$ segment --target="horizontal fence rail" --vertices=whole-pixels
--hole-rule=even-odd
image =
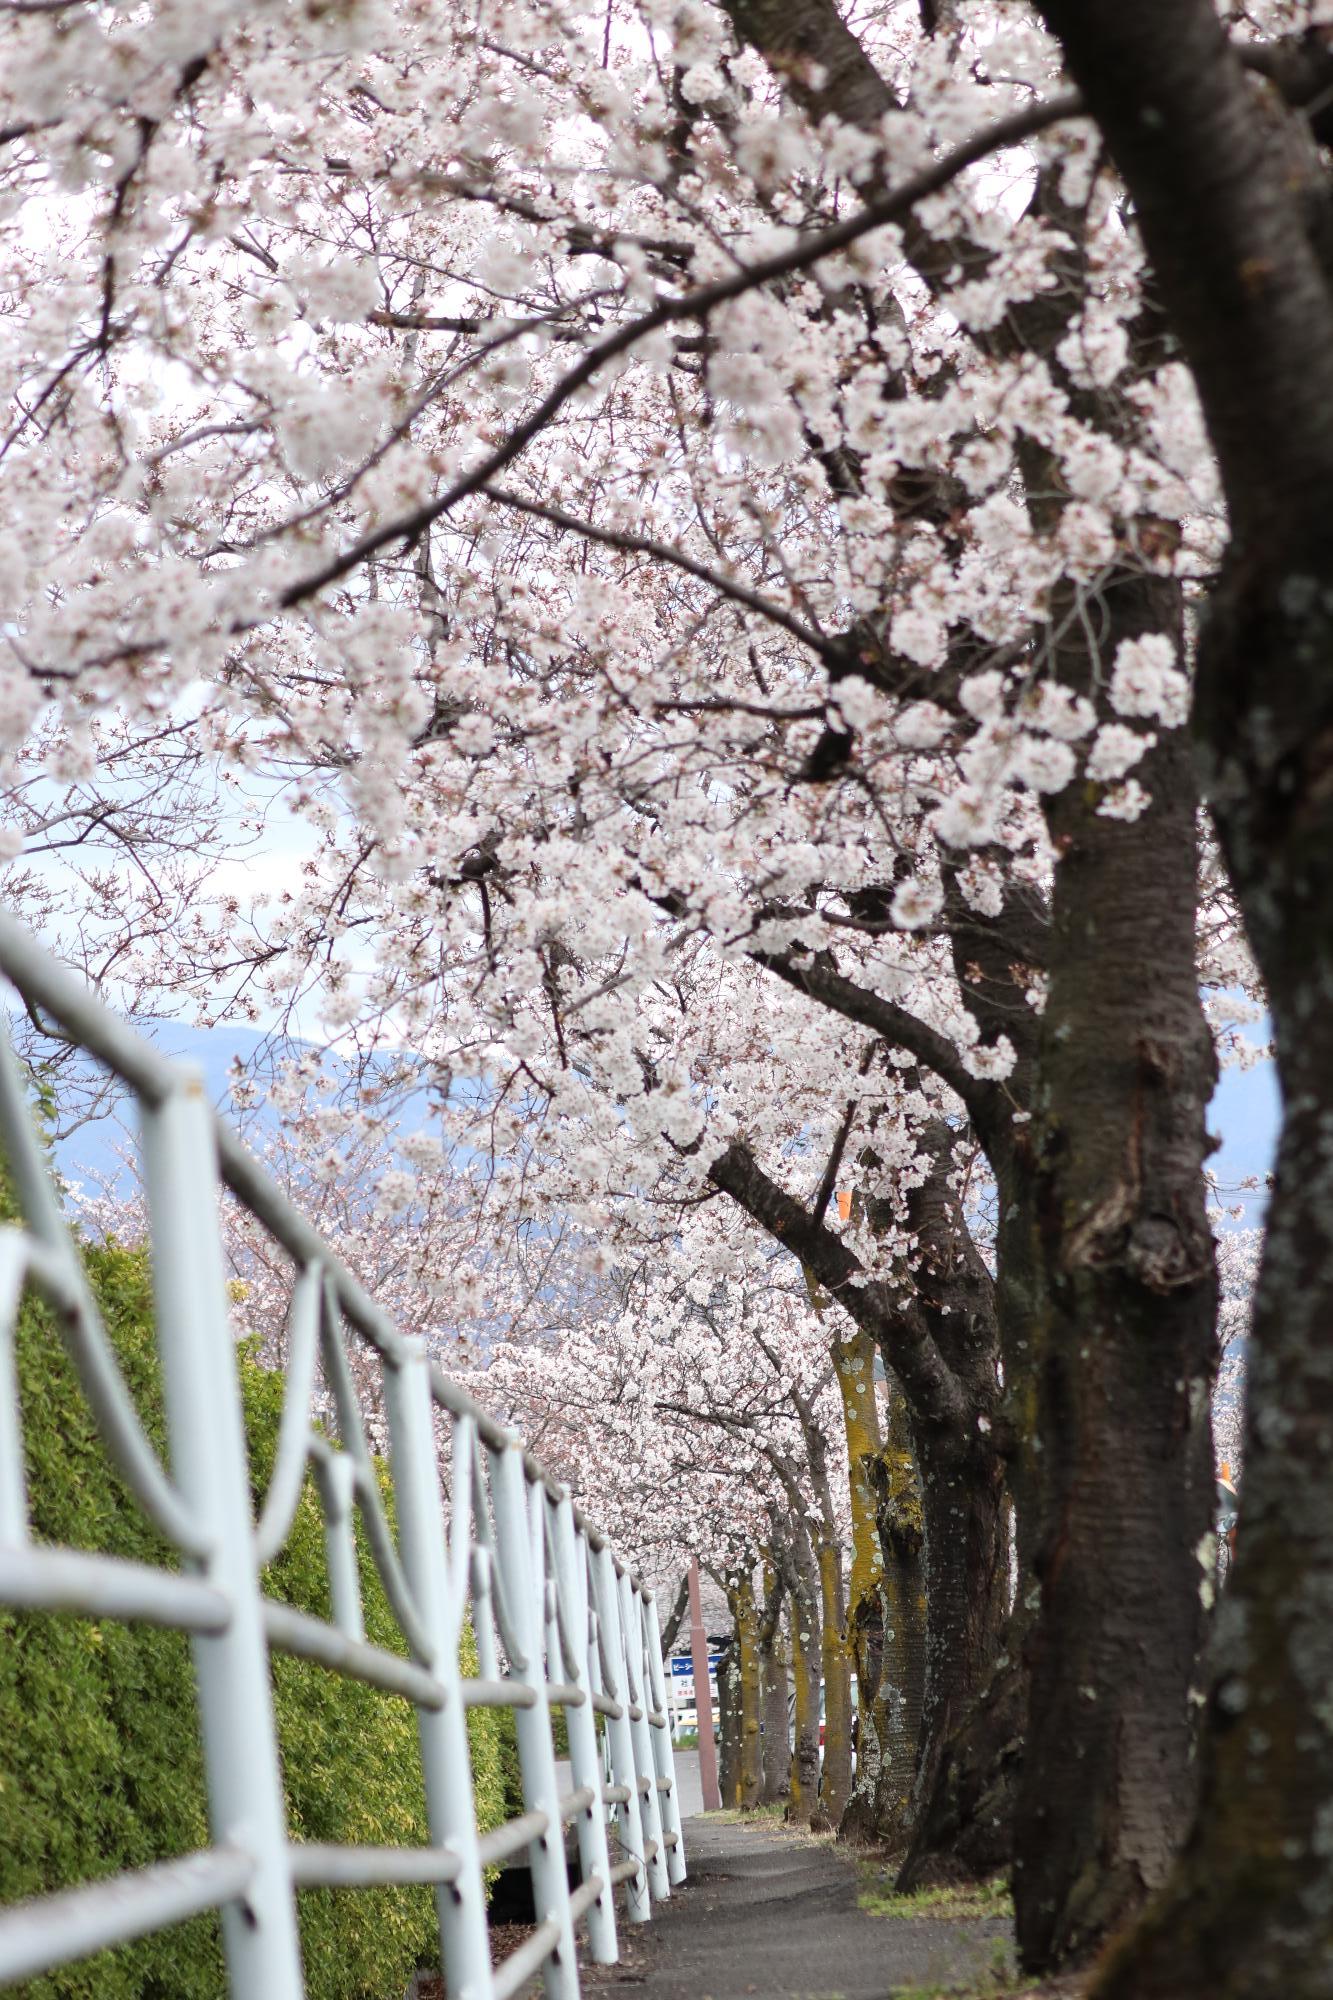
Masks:
[[[0,1229],[0,1606],[171,1626],[190,1634],[208,1793],[210,1847],[0,1911],[0,1985],[13,1983],[208,1910],[219,1911],[230,1989],[237,2000],[297,2000],[304,1990],[295,1901],[300,1887],[429,1884],[435,1891],[444,1982],[451,2000],[508,2000],[540,1972],[548,2000],[578,2000],[577,1924],[595,1962],[617,1961],[616,1886],[630,1921],[643,1921],[686,1873],[656,1605],[556,1480],[383,1312],[207,1103],[201,1077],[142,1042],[10,918],[0,913],[0,969],[25,1001],[127,1085],[137,1101],[171,1470],[148,1443],[91,1293],[0,1015],[0,1144],[23,1221]],[[275,1733],[271,1654],[282,1651],[368,1683],[415,1706],[430,1844],[376,1848],[311,1844],[291,1839]],[[108,1453],[145,1515],[180,1557],[178,1571],[36,1543],[29,1531],[15,1348],[17,1309],[29,1289],[49,1304]],[[222,1184],[250,1211],[293,1267],[277,1457],[257,1509],[252,1496],[219,1217]],[[467,1716],[483,1705],[514,1711],[523,1812],[489,1831],[477,1826]],[[264,1593],[263,1570],[282,1550],[309,1479],[321,1504],[332,1618],[316,1618]],[[485,1872],[515,1855],[528,1857],[537,1918],[530,1937],[493,1966]],[[358,1522],[405,1648],[401,1654],[366,1640],[357,1545]],[[364,1408],[369,1381],[387,1418],[393,1527]],[[565,1714],[572,1789],[560,1794],[552,1711]],[[575,1828],[579,1884],[571,1888],[565,1837]]]

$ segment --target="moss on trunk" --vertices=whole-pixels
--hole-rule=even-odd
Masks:
[[[837,1825],[851,1795],[852,1768],[850,1675],[843,1631],[845,1613],[840,1552],[833,1542],[823,1538],[817,1550],[821,1597],[822,1653],[825,1725],[821,1796],[823,1809]]]
[[[735,1630],[737,1657],[738,1742],[735,1803],[743,1809],[752,1809],[760,1803],[763,1774],[761,1723],[761,1680],[759,1638],[759,1615],[750,1571],[738,1568],[727,1575],[726,1590]]]
[[[759,1622],[758,1643],[762,1729],[762,1760],[761,1803],[772,1804],[787,1799],[790,1789],[790,1760],[788,1706],[789,1679],[787,1651],[781,1625],[783,1585],[771,1551],[765,1551],[763,1570],[763,1605]]]

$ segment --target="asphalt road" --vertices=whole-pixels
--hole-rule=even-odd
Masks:
[[[651,1923],[620,1929],[627,1953],[621,1966],[586,1970],[583,1986],[601,2000],[752,2000],[886,2000],[902,1988],[918,1993],[981,1976],[991,1967],[996,1947],[1011,1934],[1005,1919],[876,1918],[858,1908],[856,1863],[830,1842],[793,1835],[769,1820],[742,1824],[711,1816],[687,1820],[684,1830],[689,1881],[656,1908]]]

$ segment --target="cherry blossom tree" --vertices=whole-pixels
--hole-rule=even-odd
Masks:
[[[1219,1311],[1219,1347],[1221,1356],[1214,1409],[1214,1434],[1220,1478],[1224,1465],[1234,1483],[1238,1483],[1244,1456],[1245,1355],[1253,1316],[1255,1296],[1261,1265],[1262,1231],[1252,1226],[1222,1230],[1218,1235],[1220,1296]]]
[[[1199,800],[1189,728],[1193,609],[1227,545],[1205,414],[1234,523],[1288,520],[1319,484],[1278,377],[1307,379],[1300,338],[1264,349],[1276,460],[1237,419],[1242,348],[1217,334],[1188,240],[1209,210],[1134,228],[1100,133],[1140,204],[1170,204],[1169,175],[1132,120],[1098,7],[1067,47],[1088,105],[1061,86],[1059,49],[1024,8],[880,1],[851,23],[827,0],[436,7],[370,0],[305,13],[157,0],[147,15],[99,3],[12,13],[1,109],[10,312],[0,334],[12,418],[0,462],[10,513],[3,735],[20,908],[71,925],[90,964],[208,1014],[316,1008],[380,1102],[430,1079],[453,1156],[478,1163],[455,1284],[558,1225],[624,1263],[727,1202],[791,1251],[901,1384],[920,1473],[933,1635],[927,1697],[963,1736],[923,1774],[917,1871],[931,1862],[943,1801],[954,1858],[999,1811],[993,1770],[1013,1770],[1013,1705],[1034,1712],[1014,1813],[1020,1945],[1031,1967],[1086,1949],[1165,1877],[1194,1797],[1188,1698],[1200,1628],[1196,1551],[1210,1517],[1215,1275],[1202,1176],[1213,1053],[1199,998]],[[293,815],[306,842],[296,881],[214,889],[153,799],[224,796],[202,844]],[[1266,105],[1306,175],[1321,44],[1256,43],[1248,83],[1213,33],[1205,69]],[[1213,804],[1264,976],[1286,969],[1256,861],[1278,836],[1224,812]],[[171,858],[129,901],[51,841],[117,840],[116,819]],[[990,1684],[1006,1594],[1005,1483],[1016,1506],[1021,1591],[1003,1699]],[[979,1147],[997,1196],[993,1272],[973,1240],[964,1186]],[[1206,873],[1204,977],[1229,983],[1235,934]],[[1166,38],[1206,12],[1161,8]],[[1243,242],[1257,297],[1265,252]]]
[[[1198,387],[1226,492],[1231,536],[1201,632],[1195,726],[1208,799],[1270,999],[1285,1111],[1251,1338],[1243,1504],[1236,1565],[1220,1615],[1207,1717],[1200,1812],[1170,1887],[1100,1982],[1106,1994],[1314,1994],[1325,1981],[1332,1946],[1325,1884],[1333,1744],[1323,1711],[1330,1664],[1326,1326],[1331,1263],[1324,1130],[1328,1113],[1329,805],[1321,773],[1329,688],[1330,313],[1323,217],[1328,200],[1321,111],[1328,53],[1324,31],[1302,14],[1291,42],[1255,47],[1248,22],[1230,42],[1213,7],[1187,1],[1168,7],[1044,7],[1132,197],[1157,296]]]
[[[580,1495],[591,1496],[651,1572],[697,1556],[723,1589],[733,1619],[739,1702],[736,1804],[753,1805],[759,1798],[761,1689],[786,1744],[787,1673],[776,1669],[777,1620],[787,1599],[795,1710],[790,1792],[795,1812],[838,1815],[850,1789],[849,1655],[845,1640],[844,1551],[850,1529],[846,1463],[827,1335],[799,1297],[799,1273],[789,1269],[786,1287],[751,1254],[744,1278],[722,1278],[697,1225],[681,1242],[678,1261],[624,1274],[618,1309],[493,1344],[478,1360],[477,1393],[523,1428]],[[819,1750],[820,1684],[825,1687],[828,1723],[821,1788]]]

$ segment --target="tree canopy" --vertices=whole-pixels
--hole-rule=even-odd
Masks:
[[[1320,1898],[1333,1747],[1321,1694],[1333,1656],[1323,1316],[1330,1300],[1328,735],[1333,421],[1328,29],[1315,3],[1217,9],[1207,0],[597,0],[346,0],[330,5],[20,0],[5,12],[0,107],[4,537],[0,736],[7,898],[129,1008],[247,1019],[335,1042],[341,1090],[312,1101],[299,1062],[283,1084],[306,1185],[335,1201],[359,1147],[382,1171],[346,1231],[391,1264],[412,1312],[432,1286],[502,1392],[561,1436],[571,1474],[594,1478],[590,1423],[672,1471],[680,1539],[770,1551],[802,1521],[852,1557],[821,1597],[867,1688],[887,1688],[894,1410],[918,1475],[929,1629],[908,1872],[943,1863],[985,1818],[1015,1857],[1020,1950],[1033,1970],[1089,1951],[1166,1883],[1169,1919],[1131,1940],[1106,1993],[1319,1993],[1333,1946]],[[1198,1572],[1216,1498],[1210,1420],[1220,1325],[1205,1116],[1218,1065],[1268,1007],[1288,1111],[1254,1325],[1242,1536],[1210,1657],[1201,1808],[1192,1718],[1207,1617]],[[1251,1889],[1271,1967],[1240,1944]],[[1247,1252],[1223,1254],[1223,1331]],[[1012,1716],[1041,1717],[1015,1776]],[[872,1384],[858,1405],[838,1367],[852,1353]],[[831,1451],[848,1506],[821,1499]],[[425,1092],[426,1130],[395,1122]]]

